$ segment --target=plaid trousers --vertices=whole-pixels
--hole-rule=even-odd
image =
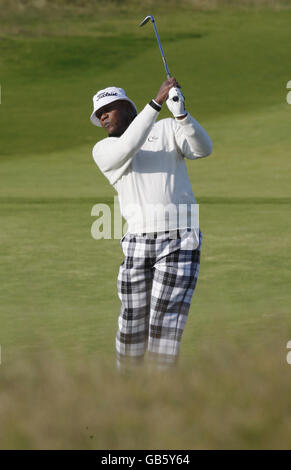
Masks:
[[[125,258],[120,266],[117,280],[118,294],[121,301],[121,308],[118,320],[118,330],[116,336],[117,367],[121,370],[124,365],[138,364],[143,361],[146,349],[150,360],[160,368],[166,368],[176,363],[178,359],[181,339],[189,311],[191,301],[197,281],[200,263],[200,253],[202,241],[202,231],[188,228],[175,231],[175,234],[167,232],[141,234],[127,233],[120,241]]]

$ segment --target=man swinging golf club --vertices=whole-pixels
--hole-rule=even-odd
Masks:
[[[135,105],[121,88],[111,87],[99,91],[93,98],[92,123],[105,129],[109,135],[93,147],[93,158],[100,169],[117,191],[121,213],[128,223],[128,231],[120,240],[125,258],[119,269],[117,284],[121,306],[116,337],[117,368],[121,369],[143,362],[146,350],[153,365],[159,368],[167,368],[177,363],[181,339],[198,277],[202,237],[195,211],[196,203],[186,169],[185,158],[192,160],[210,155],[213,145],[206,132],[196,120],[185,110],[184,97],[175,78],[171,78],[153,16],[149,15],[142,22],[140,26],[152,21],[168,80],[162,84],[156,96],[138,113]],[[173,117],[155,122],[165,101]]]
[[[118,193],[121,213],[128,223],[128,232],[120,239],[125,258],[119,269],[117,285],[121,304],[116,341],[117,365],[119,369],[142,362],[147,349],[149,359],[160,368],[168,367],[176,363],[179,352],[180,343],[198,276],[202,238],[202,232],[191,216],[193,207],[196,203],[186,169],[185,158],[191,160],[208,156],[212,150],[212,143],[205,130],[184,108],[184,97],[175,78],[169,78],[161,86],[156,96],[137,114],[136,107],[121,88],[111,87],[99,91],[93,98],[94,108],[91,118],[92,123],[103,128],[108,132],[108,137],[98,142],[93,149],[93,158],[100,169]],[[165,101],[174,118],[156,120]],[[179,205],[187,208],[182,217],[176,217],[180,210],[164,211],[169,208],[178,209]],[[179,100],[173,100],[178,94]]]

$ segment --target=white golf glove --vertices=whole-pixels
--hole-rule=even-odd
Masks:
[[[166,102],[168,108],[175,118],[180,117],[188,113],[185,109],[184,105],[185,99],[180,89],[178,88],[172,87],[169,92],[168,98]]]

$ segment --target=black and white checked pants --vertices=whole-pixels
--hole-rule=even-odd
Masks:
[[[125,258],[120,266],[117,280],[118,294],[121,301],[121,308],[118,320],[118,329],[116,337],[117,368],[121,369],[124,364],[135,364],[142,361],[147,349],[149,358],[162,369],[175,364],[178,358],[181,339],[185,325],[198,276],[200,261],[200,253],[202,241],[202,232],[198,229],[188,229],[175,230],[175,234],[167,232],[141,234],[127,233],[120,241]]]

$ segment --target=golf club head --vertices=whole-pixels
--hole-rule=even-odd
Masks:
[[[154,19],[152,15],[147,15],[149,16],[146,16],[144,20],[141,22],[139,26],[141,27],[144,26],[150,19],[153,23],[154,21]]]

